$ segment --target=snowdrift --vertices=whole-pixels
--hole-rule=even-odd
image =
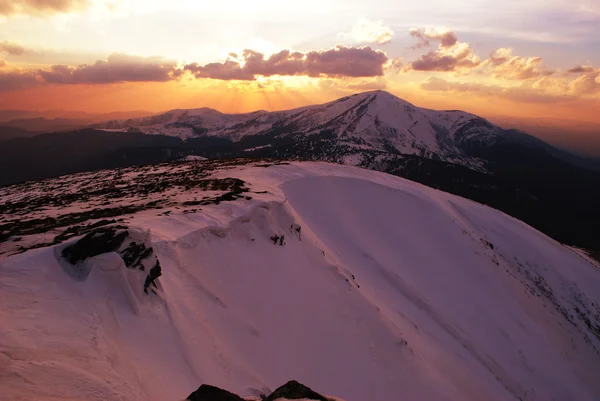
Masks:
[[[348,401],[443,400],[596,400],[600,398],[600,270],[587,258],[496,210],[389,175],[326,163],[295,163],[268,167],[241,167],[214,172],[216,177],[236,177],[250,184],[255,197],[206,206],[194,217],[173,213],[157,218],[132,219],[127,230],[134,234],[115,251],[100,254],[78,263],[89,271],[84,280],[68,271],[62,251],[68,244],[32,250],[0,261],[0,400],[182,400],[205,382],[248,398],[270,393],[275,386],[294,378],[325,395],[334,395]],[[154,259],[144,262],[145,270],[127,268],[123,252],[133,242],[146,244],[163,269],[154,291],[144,294],[144,280]]]

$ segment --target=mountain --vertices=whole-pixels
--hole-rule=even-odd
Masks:
[[[275,387],[293,378],[324,395],[354,401],[426,400],[497,401],[599,400],[600,396],[600,267],[580,251],[563,245],[498,210],[388,174],[323,162],[278,162],[248,159],[175,163],[91,172],[0,188],[0,395],[0,399],[153,401],[191,399],[219,387],[253,400],[271,393],[267,401],[289,393]]]
[[[31,131],[25,129],[4,125],[0,125],[0,142],[3,141],[15,138],[22,138],[35,136],[40,134],[39,132]]]
[[[474,156],[474,150],[495,146],[499,143],[509,142],[545,150],[560,159],[585,168],[600,171],[600,160],[576,155],[551,145],[520,130],[501,128],[480,117],[461,111],[438,111],[417,107],[385,91],[373,91],[342,98],[329,103],[280,112],[259,111],[245,114],[226,114],[207,108],[184,110],[174,110],[149,117],[124,120],[114,120],[94,125],[96,129],[124,130],[177,137],[194,143],[208,138],[215,138],[230,142],[234,148],[265,156],[264,147],[273,147],[273,142],[289,140],[299,142],[308,137],[325,137],[335,142],[335,161],[351,164],[369,164],[371,159],[385,157],[390,154],[414,155],[430,159],[461,165],[480,171],[485,171],[485,161]],[[292,156],[305,157],[301,151]]]
[[[55,110],[34,111],[32,110],[0,110],[0,122],[4,123],[13,120],[25,120],[42,118],[50,120],[58,119],[79,120],[85,120],[89,124],[114,119],[122,119],[149,116],[157,113],[140,110],[126,111],[122,112],[100,113],[64,110],[57,109]]]
[[[281,138],[298,136],[329,135],[337,140],[338,146],[347,148],[344,154],[352,159],[369,151],[413,155],[465,165],[474,168],[480,168],[480,162],[467,156],[465,149],[494,141],[495,137],[502,134],[502,130],[473,115],[458,111],[436,111],[419,108],[384,91],[375,91],[350,96],[326,104],[306,107],[287,111],[272,112],[259,111],[254,113],[227,115],[211,109],[175,110],[151,117],[108,122],[93,126],[98,129],[133,130],[149,134],[175,136],[185,139],[215,137],[235,142],[252,142],[258,140],[250,137]]]
[[[42,133],[62,131],[69,131],[83,128],[90,124],[88,120],[68,119],[59,118],[53,119],[48,119],[41,117],[36,118],[22,119],[16,119],[7,121],[3,124],[9,126]]]
[[[600,239],[596,234],[600,226],[600,174],[579,158],[518,130],[501,128],[477,116],[459,111],[437,111],[419,108],[386,92],[376,91],[349,96],[330,103],[277,112],[258,111],[253,113],[228,115],[211,109],[175,110],[149,117],[109,121],[84,130],[6,141],[0,149],[0,185],[90,170],[178,160],[190,156],[222,159],[243,158],[262,158],[316,160],[353,165],[400,176],[492,206],[524,221],[563,243],[600,252]]]
[[[599,139],[600,129],[600,123],[554,118],[529,118],[509,116],[492,116],[488,119],[494,123],[503,127],[510,128],[517,128],[533,135],[560,148],[566,149],[574,153],[587,156],[592,159],[596,159],[600,158],[600,143]]]

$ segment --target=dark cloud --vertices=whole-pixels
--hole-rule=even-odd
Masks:
[[[160,57],[144,57],[121,54],[114,54],[109,56],[106,61],[100,60],[93,64],[76,66],[58,65],[53,66],[48,70],[38,69],[38,73],[45,82],[60,84],[100,84],[124,82],[165,82],[178,77],[176,63]]]
[[[448,48],[454,46],[458,41],[457,36],[454,32],[450,31],[432,31],[421,29],[413,28],[409,30],[409,34],[419,42],[412,47],[416,49],[431,46],[431,41],[440,41],[439,46],[443,48]]]
[[[430,52],[422,56],[418,59],[409,63],[404,67],[404,71],[435,71],[450,72],[475,68],[481,64],[480,60],[473,52],[469,44],[458,42],[450,48],[439,47],[437,51]]]
[[[423,48],[431,45],[431,41],[439,42],[437,50],[428,52],[420,57],[416,60],[408,63],[403,69],[404,72],[411,71],[434,71],[453,72],[469,70],[478,66],[481,64],[480,59],[474,54],[472,49],[468,43],[459,42],[455,33],[451,31],[434,31],[412,28],[409,32],[412,37],[417,39],[418,43],[412,48]]]
[[[246,71],[241,67],[239,62],[231,60],[228,60],[223,63],[210,63],[202,66],[196,63],[189,64],[184,66],[184,70],[189,71],[197,78],[207,78],[223,80],[253,80],[255,79],[254,75]]]
[[[24,89],[35,86],[39,83],[37,74],[33,71],[21,70],[10,70],[0,69],[0,91],[9,91],[13,90]],[[5,65],[0,65],[2,67]]]
[[[590,66],[580,66],[582,65],[571,68],[566,72],[571,73],[576,73],[578,74],[583,73],[587,73],[594,72],[596,69],[594,67]]]
[[[202,66],[196,63],[186,65],[184,69],[191,72],[198,78],[208,78],[226,80],[254,80],[258,75],[267,77],[276,75],[291,76],[328,77],[371,77],[383,75],[384,66],[388,60],[384,52],[367,47],[353,47],[337,46],[333,49],[304,52],[292,52],[286,49],[267,57],[262,53],[251,50],[244,50],[238,59],[229,59],[222,63],[212,63]]]
[[[90,0],[0,0],[0,15],[25,14],[32,14],[37,15],[44,14],[48,14],[60,12],[65,12],[82,9],[90,5]]]
[[[0,53],[4,53],[10,55],[21,55],[25,53],[26,51],[24,47],[16,43],[14,43],[6,41],[0,41]]]

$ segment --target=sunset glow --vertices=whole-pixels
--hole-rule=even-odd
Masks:
[[[557,117],[600,122],[600,28],[600,3],[594,0],[505,1],[500,5],[490,0],[464,0],[454,4],[439,0],[423,2],[378,0],[364,3],[356,0],[319,2],[312,0],[300,2],[226,0],[221,2],[112,0],[1,1],[0,6],[0,108],[31,110],[61,109],[100,112],[136,110],[161,111],[177,108],[212,107],[225,112],[286,109],[331,100],[347,94],[382,88],[420,106],[434,108],[459,108],[485,115],[512,115],[528,117]]]

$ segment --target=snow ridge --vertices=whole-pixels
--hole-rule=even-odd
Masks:
[[[204,194],[200,186],[177,190],[180,202],[157,214],[152,210],[140,211],[124,221],[132,235],[117,251],[94,256],[83,262],[90,274],[78,281],[65,271],[61,249],[81,239],[16,255],[0,260],[0,324],[10,329],[0,331],[0,399],[180,400],[206,382],[247,398],[292,378],[347,401],[432,400],[597,400],[600,393],[600,335],[600,270],[582,257],[521,222],[488,207],[396,177],[347,166],[296,162],[284,165],[250,164],[219,169],[197,178],[214,182],[244,182],[252,196],[186,207],[184,203]],[[163,268],[154,293],[144,294],[140,270],[127,269],[122,253],[133,241],[151,249]],[[195,169],[205,161],[175,164],[174,170],[183,177],[185,168]],[[277,235],[285,240],[274,244],[270,237]],[[141,175],[143,167],[126,174]],[[142,263],[148,269],[154,259]],[[134,275],[125,281],[121,274]]]

